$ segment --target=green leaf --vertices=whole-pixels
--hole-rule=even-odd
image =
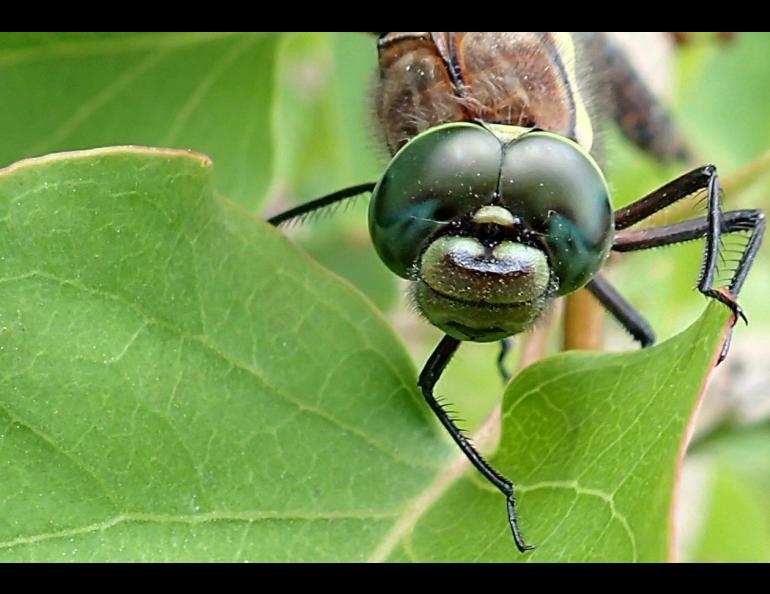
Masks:
[[[412,510],[418,518],[413,529],[402,526],[400,548],[394,553],[416,561],[483,561],[662,562],[670,559],[671,521],[674,489],[686,431],[707,375],[713,366],[727,315],[721,307],[714,305],[700,321],[678,337],[648,351],[617,354],[566,354],[543,362],[526,370],[509,386],[503,410],[503,443],[493,463],[518,484],[521,524],[526,538],[540,548],[525,557],[513,554],[503,498],[471,474],[443,492],[446,485],[434,483],[435,496],[423,510]]]
[[[50,157],[17,165],[0,175],[0,361],[0,560],[191,560],[328,561],[413,558],[423,560],[666,560],[673,484],[685,430],[720,341],[727,313],[716,307],[686,333],[654,350],[616,355],[568,355],[532,367],[513,383],[506,401],[504,435],[496,463],[521,486],[521,520],[527,537],[541,547],[533,556],[518,556],[509,537],[501,495],[489,491],[431,421],[416,391],[416,371],[386,323],[360,295],[325,272],[272,229],[214,193],[210,162],[192,154],[144,149],[114,149]]]
[[[273,170],[272,111],[275,54],[280,35],[265,33],[4,33],[0,38],[0,123],[4,141],[0,145],[0,165],[57,151],[132,144],[199,150],[217,159],[216,188],[252,209],[263,203]]]
[[[0,560],[315,560],[362,559],[382,540],[406,502],[416,497],[453,451],[437,437],[415,395],[415,370],[388,327],[366,303],[295,250],[281,235],[230,203],[212,198],[211,170],[206,159],[177,153],[119,149],[44,159],[20,165],[0,175],[0,270],[0,366],[3,370],[0,415]]]

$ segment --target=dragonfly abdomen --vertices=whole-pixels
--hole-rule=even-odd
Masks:
[[[590,58],[602,80],[602,86],[606,91],[609,115],[614,119],[627,138],[644,150],[662,161],[687,160],[689,151],[686,141],[667,108],[650,88],[645,80],[634,66],[625,51],[607,33],[588,33],[583,35]]]

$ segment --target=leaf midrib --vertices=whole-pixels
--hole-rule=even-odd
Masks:
[[[356,520],[387,520],[398,516],[399,511],[369,512],[334,512],[310,513],[301,511],[281,512],[260,511],[256,512],[213,512],[185,515],[141,514],[121,514],[103,521],[71,529],[21,537],[0,543],[0,550],[35,544],[51,540],[81,536],[105,531],[123,524],[155,524],[195,526],[216,523],[237,523],[252,524],[273,521],[306,521],[310,522]]]
[[[167,330],[178,338],[199,345],[234,368],[248,374],[266,389],[280,397],[300,411],[313,415],[354,436],[396,461],[415,468],[426,468],[435,469],[437,464],[405,455],[386,446],[357,428],[348,424],[325,411],[306,403],[270,382],[262,371],[236,359],[228,355],[207,340],[205,336],[191,335],[174,325],[148,315],[134,303],[129,302],[119,295],[91,288],[74,281],[59,278],[51,274],[38,271],[15,277],[0,280],[0,284],[35,278],[56,283],[61,286],[69,286],[79,291],[113,300],[128,308],[141,318],[147,327],[156,326]],[[361,352],[369,352],[379,356],[375,351],[369,350]]]

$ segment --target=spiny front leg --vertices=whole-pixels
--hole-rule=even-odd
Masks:
[[[419,378],[419,385],[426,401],[431,409],[443,426],[471,463],[484,477],[488,481],[506,497],[508,519],[515,543],[519,551],[523,553],[531,550],[535,547],[527,545],[523,538],[519,527],[515,495],[513,484],[494,469],[480,454],[463,434],[434,396],[434,388],[460,345],[460,341],[451,337],[447,336],[440,343],[429,359]]]
[[[329,195],[316,199],[272,217],[267,222],[272,225],[278,227],[297,221],[300,221],[309,216],[325,209],[332,208],[347,201],[373,192],[375,188],[376,184],[370,183],[344,189]]]
[[[632,252],[667,246],[705,238],[704,262],[698,285],[699,291],[706,296],[722,303],[731,309],[736,319],[740,318],[746,321],[746,317],[737,300],[759,250],[766,230],[766,218],[761,210],[746,210],[723,213],[721,209],[722,201],[721,188],[716,167],[710,165],[686,174],[643,199],[616,212],[616,226],[618,230],[613,248],[617,252]],[[706,189],[709,204],[707,217],[664,227],[637,230],[629,228],[673,204]],[[749,239],[742,252],[726,292],[716,287],[716,279],[720,253],[722,236],[740,232],[749,233]]]
[[[622,297],[612,285],[602,276],[597,276],[587,285],[588,290],[600,303],[626,330],[643,348],[648,348],[654,345],[656,341],[655,334],[650,325],[638,311]]]

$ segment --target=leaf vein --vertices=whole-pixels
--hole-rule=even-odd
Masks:
[[[103,492],[110,504],[118,512],[123,511],[124,507],[102,478],[98,476],[95,470],[86,465],[71,452],[62,447],[54,438],[27,421],[10,409],[6,402],[0,400],[0,411],[7,416],[10,421],[27,430],[55,452],[61,455],[94,481]]]
[[[247,512],[237,513],[215,512],[204,514],[188,515],[136,514],[122,514],[103,521],[80,527],[58,531],[22,536],[0,543],[0,550],[35,544],[46,541],[87,535],[98,532],[103,532],[123,524],[151,524],[197,526],[218,523],[243,523],[249,526],[263,522],[307,522],[387,520],[392,518],[399,512],[364,512],[360,513],[350,512],[323,512],[314,514],[302,512]]]
[[[269,391],[291,404],[303,412],[315,416],[344,431],[358,438],[370,446],[395,460],[411,467],[435,469],[438,465],[434,462],[410,457],[389,447],[368,435],[356,427],[350,425],[324,410],[310,405],[268,381],[263,372],[226,354],[207,340],[205,336],[190,335],[171,323],[151,317],[136,304],[119,295],[85,286],[78,282],[59,278],[52,274],[36,271],[17,277],[0,279],[0,284],[9,282],[36,278],[64,286],[68,286],[92,295],[103,297],[115,301],[131,310],[144,320],[146,324],[161,327],[178,337],[200,346],[231,366],[249,375]]]

